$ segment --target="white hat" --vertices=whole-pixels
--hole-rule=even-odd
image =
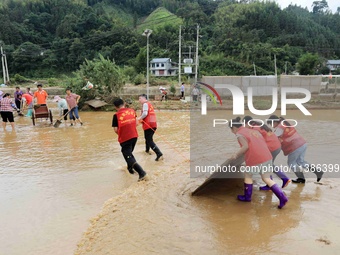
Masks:
[[[57,102],[62,99],[58,96],[55,96],[53,101],[56,102]]]

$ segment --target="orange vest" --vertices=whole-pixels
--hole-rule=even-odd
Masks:
[[[248,144],[248,149],[245,154],[245,162],[247,166],[254,166],[268,161],[272,159],[272,156],[263,137],[262,136],[258,131],[250,129],[244,127],[240,127],[236,134],[243,136],[247,140]]]
[[[138,137],[138,133],[136,127],[136,114],[134,110],[129,108],[122,108],[118,110],[116,114],[118,122],[118,143],[122,143],[133,138],[137,138]]]
[[[285,156],[291,153],[306,143],[302,136],[300,136],[294,127],[286,127],[281,124],[279,124],[278,127],[284,130],[283,134],[280,136],[279,137],[280,143],[281,141],[282,150]]]
[[[281,143],[277,136],[272,132],[268,132],[264,130],[259,127],[253,127],[253,129],[259,131],[263,137],[267,145],[270,152],[272,152],[280,148],[281,148]]]
[[[150,102],[146,102],[148,105],[148,114],[143,120],[143,130],[146,130],[151,128],[153,129],[157,128],[156,115],[154,111],[154,108]]]

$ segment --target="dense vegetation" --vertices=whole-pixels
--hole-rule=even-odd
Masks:
[[[200,35],[199,46],[200,64],[199,69],[200,75],[250,75],[254,73],[254,63],[258,74],[274,74],[274,56],[275,54],[279,74],[285,71],[290,72],[297,70],[302,74],[329,72],[323,65],[327,59],[340,59],[340,12],[332,13],[328,10],[326,0],[315,1],[312,12],[295,5],[291,5],[282,11],[275,2],[222,0],[73,0],[3,0],[0,5],[0,41],[6,53],[10,73],[31,77],[55,77],[61,74],[70,74],[78,69],[86,60],[107,59],[119,67],[117,70],[129,81],[138,83],[145,73],[146,53],[146,38],[140,35],[145,27],[153,30],[150,40],[150,58],[159,57],[170,57],[173,61],[178,62],[179,25],[182,25],[182,37],[183,47],[195,47],[196,33],[196,24],[200,24]],[[314,63],[309,69],[303,65]]]

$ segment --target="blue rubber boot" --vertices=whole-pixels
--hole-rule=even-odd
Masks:
[[[251,202],[252,193],[253,185],[254,184],[248,184],[244,183],[244,195],[239,195],[237,196],[238,200],[245,202]]]
[[[270,189],[271,188],[267,185],[263,186],[259,186],[261,187],[259,189],[263,191],[269,191]],[[270,176],[270,179],[273,180],[272,176]]]
[[[289,177],[284,173],[280,167],[276,166],[274,169],[275,174],[283,181],[282,186],[282,188],[285,188],[291,181]]]
[[[32,114],[33,110],[32,109],[28,109],[27,114],[24,116],[28,117],[32,117]]]
[[[281,209],[285,206],[288,201],[288,199],[285,195],[281,188],[277,185],[279,184],[275,184],[270,188],[275,195],[279,198],[280,202],[278,208]]]

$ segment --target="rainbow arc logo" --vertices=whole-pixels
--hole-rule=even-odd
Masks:
[[[220,96],[216,90],[215,89],[215,88],[208,84],[201,82],[197,82],[196,87],[202,92],[201,95],[202,115],[206,115],[207,114],[206,112],[207,106],[206,108],[207,101],[207,97],[205,96],[209,95],[209,96],[215,105],[216,104],[218,99],[220,105],[222,106],[222,101]],[[216,95],[216,98],[215,97]],[[216,99],[217,98],[217,100]]]

